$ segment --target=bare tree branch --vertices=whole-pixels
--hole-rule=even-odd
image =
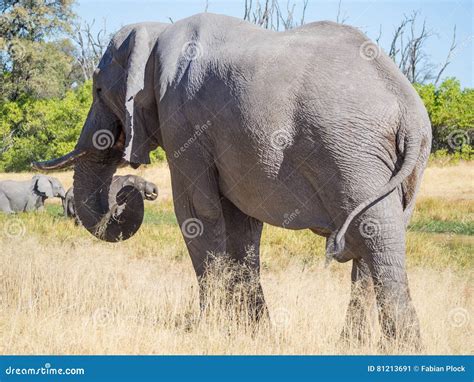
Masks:
[[[252,6],[252,0],[245,0],[245,4],[244,15],[243,19],[247,21],[250,21],[250,17]]]
[[[382,36],[382,26],[380,23],[379,28],[379,33],[375,40],[378,45],[380,45],[380,40]]]
[[[303,4],[302,15],[300,21],[300,25],[304,25],[305,23],[305,16],[307,8],[309,1],[310,0],[305,0]]]
[[[397,54],[399,53],[400,49],[397,48],[398,41],[400,40],[404,30],[407,24],[411,22],[411,19],[410,19],[405,16],[405,18],[401,21],[400,25],[396,28],[394,35],[392,39],[391,46],[389,52],[389,57],[390,57],[395,60]]]
[[[419,11],[414,11],[410,16],[406,16],[395,29],[390,46],[389,55],[395,62],[411,83],[423,83],[436,79],[436,84],[451,60],[456,47],[456,37],[454,32],[453,40],[444,65],[441,68],[437,75],[434,74],[435,67],[426,51],[425,47],[428,40],[433,36],[433,32],[427,28],[426,21],[422,22],[421,29],[417,27],[417,22],[419,15]],[[380,39],[380,34],[378,40]]]
[[[341,10],[342,4],[342,0],[339,0],[338,4],[338,8],[336,18],[336,22],[342,24],[343,24],[347,21],[348,17],[346,16],[342,16]]]
[[[452,42],[449,50],[444,64],[443,64],[436,77],[434,84],[437,85],[442,75],[445,70],[449,65],[451,63],[451,59],[453,56],[457,48],[456,37],[456,26],[454,26],[453,31],[453,33]]]
[[[244,6],[244,20],[248,21],[267,29],[276,30],[280,30],[280,26],[285,30],[294,28],[305,23],[305,16],[309,0],[303,0],[301,13],[301,17],[299,21],[295,21],[295,13],[297,6],[296,2],[287,1],[285,10],[283,12],[278,0],[264,0],[262,3],[258,0],[254,3],[250,0],[246,0]]]
[[[83,80],[87,80],[91,79],[94,71],[108,44],[108,40],[106,25],[106,19],[103,20],[103,25],[96,34],[93,33],[93,29],[95,22],[95,20],[89,23],[85,22],[81,23],[76,23],[71,37],[77,47],[75,57],[82,74]]]

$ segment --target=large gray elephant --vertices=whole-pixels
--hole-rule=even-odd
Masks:
[[[115,176],[113,177],[109,192],[109,206],[110,206],[116,203],[116,197],[119,191],[128,186],[132,186],[138,190],[144,200],[154,201],[158,196],[158,188],[156,184],[150,182],[139,176],[128,174],[130,175]],[[63,201],[63,209],[65,217],[71,217],[75,218],[76,216],[74,201],[74,190],[72,186],[68,190]]]
[[[431,145],[431,128],[427,113],[417,93],[389,57],[356,28],[331,22],[315,22],[287,32],[268,31],[236,18],[206,13],[197,15],[172,24],[146,23],[127,26],[115,34],[94,75],[93,103],[75,150],[64,157],[35,165],[42,169],[56,169],[75,164],[74,183],[77,212],[86,229],[103,240],[114,241],[131,237],[138,229],[143,219],[143,201],[138,191],[128,186],[119,192],[120,216],[109,211],[107,194],[113,175],[119,164],[128,163],[135,167],[149,162],[149,152],[159,146],[165,150],[170,167],[175,211],[200,284],[205,286],[206,272],[221,253],[253,270],[249,277],[258,281],[260,240],[263,222],[291,229],[309,229],[327,239],[326,257],[342,262],[353,260],[352,291],[344,334],[360,338],[364,336],[368,288],[374,287],[384,337],[406,343],[419,342],[419,323],[410,297],[405,266],[405,230],[411,215]],[[262,289],[258,284],[247,300],[257,319],[266,311]]]
[[[47,198],[57,197],[64,198],[65,194],[64,188],[57,178],[41,175],[35,175],[30,181],[16,181],[10,180],[0,181],[0,211],[6,213],[25,212],[37,210],[42,210],[44,207],[44,203]]]

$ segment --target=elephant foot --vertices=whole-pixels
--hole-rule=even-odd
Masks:
[[[388,337],[384,335],[378,340],[377,346],[378,352],[385,354],[420,354],[423,350],[423,346],[420,335],[416,335],[407,336],[403,338],[392,337]]]
[[[365,324],[359,322],[359,323],[346,324],[343,328],[340,334],[339,343],[343,346],[352,346],[359,347],[368,345],[371,341],[371,335],[372,333],[369,326]]]
[[[351,295],[344,326],[340,335],[340,342],[345,346],[349,345],[360,346],[369,344],[372,337],[372,322],[373,302],[375,301],[372,281],[367,263],[361,259],[355,259],[353,262],[351,277]]]
[[[241,296],[241,306],[247,319],[250,324],[257,324],[262,322],[266,320],[269,322],[270,318],[269,312],[266,304],[261,286],[259,282],[254,283],[245,283],[244,292]]]
[[[257,272],[245,265],[228,258],[222,257],[213,261],[212,266],[209,267],[204,277],[199,280],[200,286],[201,308],[202,312],[211,311],[218,312],[217,315],[227,317],[233,321],[245,326],[252,327],[270,318]]]
[[[260,286],[256,287],[245,283],[238,283],[225,287],[225,289],[214,289],[210,290],[208,286],[205,290],[201,289],[201,319],[206,319],[209,317],[216,319],[225,323],[230,321],[253,332],[257,332],[262,325],[264,326],[270,322],[270,316]]]
[[[384,352],[393,353],[403,353],[408,352],[419,353],[422,349],[422,343],[418,318],[415,310],[410,301],[406,306],[393,304],[383,307],[380,317],[382,332],[382,336],[379,342],[379,349]]]
[[[371,306],[367,298],[368,291],[364,290],[365,294],[359,289],[356,286],[352,291],[351,299],[346,315],[345,323],[340,336],[340,340],[351,345],[360,346],[369,344],[372,332],[371,321],[369,320],[371,308]]]
[[[232,312],[237,320],[244,325],[249,327],[253,330],[257,328],[262,324],[270,321],[270,317],[268,309],[264,299],[263,292],[261,288],[260,283],[256,284],[249,282],[239,282],[229,287],[227,295],[227,309]]]

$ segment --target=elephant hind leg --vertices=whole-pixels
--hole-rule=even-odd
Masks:
[[[419,350],[421,346],[421,342],[419,322],[414,306],[412,302],[409,289],[407,275],[404,267],[395,266],[391,263],[390,258],[385,258],[380,256],[375,259],[372,269],[373,280],[378,309],[379,319],[383,334],[381,345],[389,350],[391,348],[410,348],[415,350]]]
[[[361,344],[365,344],[370,340],[371,332],[371,312],[374,307],[375,299],[371,273],[368,264],[362,259],[354,259],[352,264],[351,281],[351,293],[350,300],[346,315],[345,324],[341,335],[341,339],[350,343]]]
[[[370,208],[360,216],[353,231],[358,230],[359,244],[357,252],[367,265],[372,277],[377,304],[379,320],[382,331],[382,343],[387,345],[391,348],[403,347],[419,349],[420,343],[420,334],[418,318],[413,305],[409,291],[407,275],[405,267],[405,226],[402,206],[397,193],[394,192]]]
[[[237,267],[236,274],[231,287],[234,291],[243,290],[244,307],[252,321],[258,321],[263,318],[268,316],[268,312],[265,301],[262,287],[260,283],[260,265],[259,256],[261,235],[263,226],[262,222],[241,212],[235,205],[226,198],[222,197],[221,202],[225,221],[226,237],[226,252]]]

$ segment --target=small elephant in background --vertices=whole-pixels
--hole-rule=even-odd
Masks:
[[[62,185],[58,179],[53,177],[42,175],[35,175],[30,181],[16,181],[10,180],[0,181],[0,211],[5,213],[26,212],[28,211],[43,210],[45,199],[55,197],[65,198],[65,191]]]
[[[74,204],[74,192],[73,187],[70,187],[67,191],[63,200],[63,206],[64,216],[69,217],[71,217],[76,218],[76,214]]]
[[[133,175],[125,175],[121,176],[115,176],[113,177],[109,192],[109,205],[115,204],[115,198],[119,191],[123,188],[127,186],[132,186],[136,188],[141,194],[144,200],[154,201],[158,196],[158,188],[156,184],[149,182],[143,178],[139,176]]]
[[[155,200],[158,196],[158,188],[156,184],[150,182],[139,176],[133,175],[124,175],[122,176],[114,176],[109,191],[109,205],[115,204],[115,199],[118,192],[123,188],[127,186],[132,186],[138,190],[141,194],[143,199],[151,201]],[[76,217],[76,212],[74,202],[74,190],[72,186],[66,193],[63,203],[64,216],[69,217]]]

